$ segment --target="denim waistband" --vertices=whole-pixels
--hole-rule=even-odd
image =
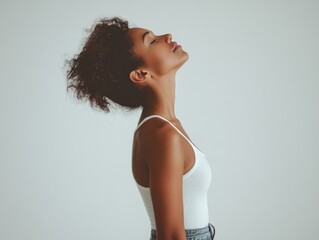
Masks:
[[[187,238],[197,236],[206,235],[211,234],[209,235],[213,238],[210,239],[214,239],[215,233],[215,226],[214,228],[213,224],[209,223],[206,227],[201,228],[189,229],[185,229],[185,231]],[[151,239],[156,239],[156,231],[155,229],[151,229]]]

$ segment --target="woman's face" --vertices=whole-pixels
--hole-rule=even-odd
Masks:
[[[171,34],[160,35],[156,35],[150,30],[142,28],[130,28],[127,34],[133,43],[133,53],[144,61],[144,67],[148,69],[153,75],[158,76],[162,76],[168,73],[172,72],[176,72],[188,59],[188,53],[183,50],[182,47],[173,49],[178,44],[172,41],[172,37]]]

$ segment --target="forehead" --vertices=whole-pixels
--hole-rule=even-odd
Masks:
[[[142,37],[145,32],[152,32],[151,30],[144,28],[130,28],[127,33],[130,38],[135,42],[138,41],[142,41]]]

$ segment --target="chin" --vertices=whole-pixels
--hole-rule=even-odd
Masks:
[[[186,53],[184,57],[183,55],[183,58],[179,67],[181,67],[189,58],[189,56],[187,52],[184,53]]]
[[[185,62],[189,59],[189,54],[186,52],[185,51],[187,58]]]
[[[185,54],[181,57],[179,61],[172,69],[175,71],[176,71],[183,66],[185,62],[189,59],[189,56],[187,52],[185,52]]]

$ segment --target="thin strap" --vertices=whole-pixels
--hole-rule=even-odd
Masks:
[[[152,115],[145,117],[136,128],[135,131],[136,132],[141,125],[148,120],[154,117],[158,116],[160,115]]]
[[[167,122],[179,132],[193,147],[198,148],[186,137],[185,137],[183,133],[169,121],[163,117],[159,115],[151,115],[149,116],[144,118],[141,122],[137,127],[135,130],[136,132],[138,128],[146,121],[154,117],[158,117],[162,119]]]

